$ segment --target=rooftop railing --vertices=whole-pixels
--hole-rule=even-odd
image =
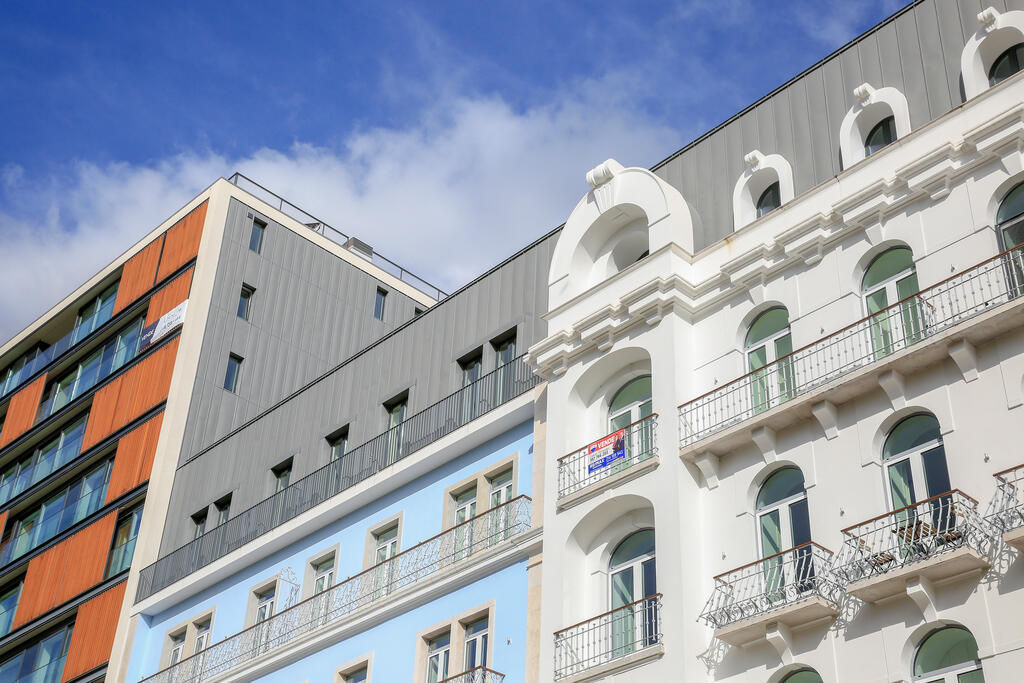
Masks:
[[[348,247],[349,236],[308,213],[275,193],[240,173],[236,173],[227,180],[231,183],[257,197],[314,231],[343,246]],[[436,300],[439,301],[448,296],[445,292],[371,249],[369,254],[363,255],[362,250],[354,252],[364,257],[368,256],[371,263]]]
[[[977,501],[956,489],[878,516],[865,522],[843,529],[844,542],[834,566],[834,571],[838,579],[846,584],[884,574],[889,571],[965,547],[984,553],[986,543],[991,540],[989,528],[977,510]]]
[[[460,674],[443,679],[440,683],[504,683],[505,675],[486,667],[480,666],[466,671]]]
[[[991,506],[991,514],[989,518],[1002,532],[1010,531],[1024,526],[1024,464],[994,474],[996,481],[996,491]]]
[[[657,455],[656,434],[658,414],[652,414],[567,455],[558,460],[559,498],[575,493]]]
[[[715,587],[699,619],[714,628],[721,628],[731,624],[768,613],[813,597],[821,598],[837,610],[843,591],[831,576],[830,567],[834,553],[819,545],[810,542],[751,563],[714,577]]]
[[[893,304],[834,333],[799,349],[762,368],[749,373],[680,406],[681,445],[685,447],[757,415],[941,332],[955,325],[1024,294],[1024,245],[1007,251]]]
[[[210,646],[200,652],[145,679],[145,683],[199,683],[279,648],[338,620],[487,550],[493,549],[529,530],[531,525],[531,498],[520,496],[451,528],[267,619]],[[494,678],[468,678],[467,681],[501,681]]]
[[[196,539],[173,551],[141,571],[136,601],[141,601],[325,501],[380,472],[411,454],[533,388],[540,381],[520,356],[374,438],[270,497],[263,500]]]
[[[561,679],[613,661],[662,643],[661,616],[661,594],[653,594],[630,604],[617,608],[555,633],[555,680]]]

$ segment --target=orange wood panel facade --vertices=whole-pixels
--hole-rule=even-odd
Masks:
[[[5,446],[26,432],[34,425],[46,381],[46,375],[44,374],[18,391],[11,397],[0,437],[0,448]]]
[[[163,253],[160,262],[156,281],[161,281],[198,254],[198,251],[207,209],[207,201],[205,201],[166,231]]]
[[[126,581],[116,585],[85,602],[79,608],[73,629],[69,649],[65,663],[62,682],[69,681],[96,668],[109,660],[116,628],[125,592]]]
[[[161,235],[125,262],[122,271],[113,313],[117,313],[134,302],[154,286],[165,234]]]
[[[119,440],[107,492],[106,503],[109,503],[147,480],[150,475],[161,428],[163,415],[162,411],[126,434]]]
[[[29,561],[19,602],[11,629],[17,628],[57,606],[73,598],[102,581],[111,544],[117,513],[112,512],[49,549]]]
[[[82,450],[89,448],[157,405],[167,397],[174,366],[179,339],[176,338],[97,391],[94,397],[83,441]]]
[[[155,322],[163,315],[189,297],[190,288],[192,275],[194,268],[189,268],[158,291],[151,297],[146,318],[148,324]]]

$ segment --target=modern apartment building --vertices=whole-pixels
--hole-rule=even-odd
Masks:
[[[0,351],[9,367],[0,466],[11,470],[0,572],[8,633],[0,641],[0,681],[38,680],[191,683],[211,681],[482,683],[611,681],[938,682],[1016,681],[1024,664],[1024,454],[1024,148],[1024,1],[918,0],[649,170],[607,161],[585,174],[588,189],[562,226],[447,296],[245,178],[220,180]],[[48,512],[53,496],[90,500],[67,515]]]

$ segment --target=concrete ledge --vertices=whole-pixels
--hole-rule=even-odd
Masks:
[[[868,603],[875,603],[899,595],[905,595],[907,591],[907,580],[917,578],[923,578],[934,583],[946,581],[971,572],[985,570],[991,566],[987,557],[970,547],[961,547],[951,552],[946,553],[901,567],[897,567],[882,574],[853,582],[847,588],[848,593]]]
[[[825,619],[832,621],[838,616],[838,609],[820,596],[815,595],[791,604],[716,629],[714,633],[715,638],[731,645],[745,647],[758,641],[766,640],[767,626],[773,623],[782,624],[794,630]]]
[[[579,683],[603,677],[613,673],[617,674],[635,668],[655,659],[661,658],[664,654],[664,643],[660,643],[641,650],[609,661],[563,679],[559,679],[561,683]]]
[[[1020,527],[1006,532],[1003,535],[1003,542],[1021,552],[1024,553],[1024,527]]]
[[[556,505],[558,510],[564,510],[572,507],[604,491],[629,481],[657,468],[660,464],[660,457],[656,455],[615,474],[600,480],[562,498],[558,499]]]

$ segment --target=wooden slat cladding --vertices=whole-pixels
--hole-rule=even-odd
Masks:
[[[150,243],[139,252],[126,261],[123,267],[113,313],[117,313],[133,303],[141,296],[150,290],[156,282],[157,271],[166,232]]]
[[[111,544],[117,513],[112,512],[30,560],[12,628],[17,628],[57,606],[79,595],[102,581]]]
[[[97,595],[81,605],[78,610],[63,673],[62,682],[67,682],[98,667],[109,660],[116,628],[125,592],[126,580]]]
[[[157,274],[157,282],[161,281],[197,255],[208,205],[206,200],[187,215],[175,224],[167,231],[162,255]]]
[[[150,355],[97,391],[94,397],[81,449],[86,450],[155,407],[167,397],[174,366],[179,339],[176,338]]]
[[[106,503],[110,503],[147,480],[150,475],[162,423],[163,413],[161,412],[129,432],[119,440],[107,492]]]
[[[0,437],[0,448],[5,446],[26,432],[34,425],[46,380],[46,375],[44,374],[31,383],[22,388],[11,397]]]
[[[190,268],[164,286],[151,297],[146,317],[147,323],[154,323],[163,315],[189,297],[192,274],[195,268]]]

